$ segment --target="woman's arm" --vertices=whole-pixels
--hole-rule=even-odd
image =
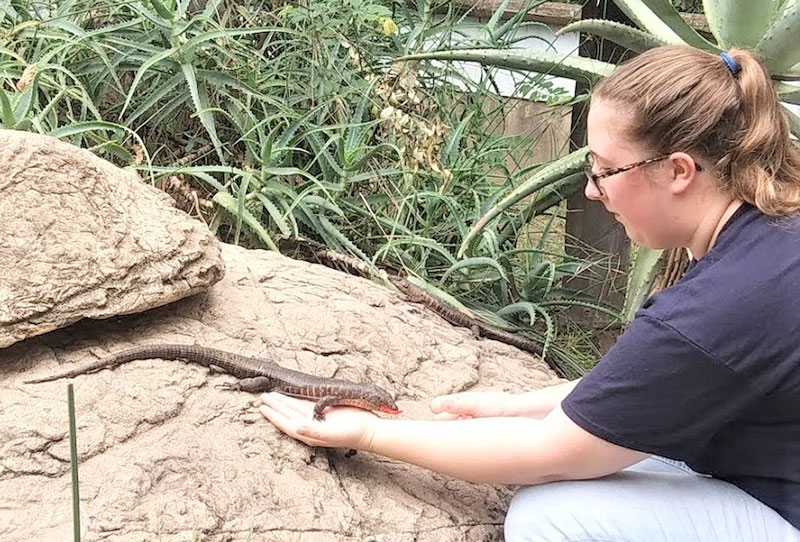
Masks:
[[[446,421],[382,419],[360,409],[336,408],[327,413],[325,422],[311,420],[313,403],[275,394],[264,394],[262,413],[283,432],[312,446],[345,447],[368,451],[416,465],[460,479],[476,482],[514,484],[535,484],[558,480],[594,478],[616,472],[647,457],[644,453],[631,450],[609,443],[581,429],[557,407],[542,420],[521,417],[481,418]]]
[[[568,382],[520,394],[514,394],[499,392],[465,392],[442,396],[432,399],[431,408],[436,415],[436,419],[442,420],[446,419],[517,416],[542,419],[558,406],[577,384],[579,379]]]

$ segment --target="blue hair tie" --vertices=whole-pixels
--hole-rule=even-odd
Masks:
[[[738,74],[740,70],[740,66],[728,53],[724,51],[720,53],[720,56],[724,62],[731,73],[734,76]]]

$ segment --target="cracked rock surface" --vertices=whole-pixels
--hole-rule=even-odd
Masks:
[[[83,540],[124,542],[245,541],[309,542],[346,541],[402,542],[493,541],[502,539],[502,523],[512,488],[465,483],[363,452],[347,458],[344,450],[314,450],[281,434],[258,414],[256,396],[216,388],[233,378],[189,363],[146,359],[71,380],[75,385]],[[214,347],[256,357],[269,357],[284,366],[314,374],[372,382],[396,393],[404,417],[430,417],[427,402],[436,395],[465,390],[523,391],[557,383],[558,378],[543,362],[506,344],[475,338],[469,329],[455,328],[423,307],[408,303],[400,295],[367,280],[271,253],[222,245],[227,271],[225,278],[205,292],[144,313],[98,321],[88,320],[0,349],[0,541],[60,541],[72,539],[66,380],[28,386],[22,382],[135,345],[184,342]]]
[[[87,151],[48,136],[0,129],[0,218],[0,347],[66,326],[83,318],[102,318],[133,313],[163,305],[204,290],[221,278],[224,272],[218,241],[204,225],[175,208],[168,195],[142,182],[133,173],[120,169]]]

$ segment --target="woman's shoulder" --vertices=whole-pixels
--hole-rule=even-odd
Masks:
[[[755,364],[771,358],[775,362],[800,333],[800,320],[796,315],[800,300],[800,231],[790,231],[770,222],[764,226],[778,231],[765,231],[740,236],[728,251],[717,253],[715,261],[705,263],[701,261],[677,284],[652,296],[637,314],[663,323],[730,367],[740,369],[745,365]]]
[[[800,301],[800,243],[800,215],[780,218],[768,217],[746,203],[723,229],[715,246],[706,256],[690,265],[684,277],[676,284],[654,295],[646,303],[659,318],[671,319],[686,310],[706,312],[725,311],[733,314],[752,311],[752,305],[772,304],[794,308]]]

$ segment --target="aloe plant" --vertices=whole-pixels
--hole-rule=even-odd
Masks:
[[[512,0],[504,0],[487,23],[470,22],[454,9],[444,17],[433,0],[391,4],[383,0],[319,0],[269,7],[258,1],[121,0],[75,0],[43,3],[37,0],[0,1],[0,125],[50,134],[98,152],[163,187],[179,186],[183,208],[207,221],[225,240],[276,250],[285,236],[307,238],[371,264],[406,268],[433,285],[439,284],[486,321],[517,330],[542,343],[576,376],[596,358],[573,344],[573,330],[563,308],[590,300],[559,288],[562,280],[590,266],[598,282],[602,263],[567,257],[551,236],[546,250],[534,242],[519,251],[531,215],[544,213],[583,181],[577,162],[541,186],[524,205],[490,220],[504,225],[496,234],[487,230],[470,242],[471,261],[456,257],[472,223],[502,198],[497,188],[518,186],[533,169],[518,170],[530,149],[553,135],[549,125],[564,111],[542,111],[534,129],[516,136],[503,135],[503,122],[515,103],[498,95],[496,70],[490,69],[480,81],[469,80],[454,67],[395,63],[397,56],[467,38],[471,48],[511,46],[520,39],[519,29],[543,24],[525,21],[525,11],[543,0],[525,0],[523,11],[507,22],[502,16]],[[544,76],[534,74],[519,83],[520,93],[534,94],[553,104],[574,99],[548,85]],[[593,80],[614,67],[586,59],[570,59],[559,68]],[[553,222],[560,226],[564,217],[555,210]]]
[[[707,39],[687,24],[668,0],[613,0],[639,28],[603,20],[590,19],[578,21],[559,30],[558,34],[575,31],[593,34],[612,41],[637,52],[667,44],[683,44],[718,53],[734,46],[751,48],[764,62],[775,80],[781,100],[794,104],[800,103],[800,89],[783,81],[800,81],[800,0],[765,0],[761,3],[742,0],[703,0],[703,6],[714,41]],[[484,65],[517,70],[527,70],[594,82],[599,81],[613,70],[614,65],[590,59],[571,57],[549,52],[532,52],[520,50],[474,49],[457,49],[409,55],[405,59],[419,59],[478,62]],[[541,193],[557,185],[565,196],[579,188],[584,183],[580,171],[582,159],[586,152],[584,147],[539,170],[521,184],[510,190],[471,227],[458,252],[459,258],[468,255],[472,244],[499,214],[531,195]],[[649,287],[662,265],[661,251],[642,248],[631,270],[630,285],[622,311],[629,321],[646,296]],[[792,133],[800,138],[800,118],[787,108]]]

